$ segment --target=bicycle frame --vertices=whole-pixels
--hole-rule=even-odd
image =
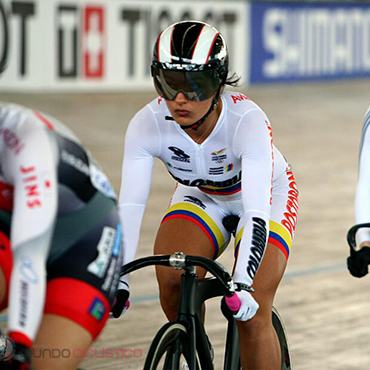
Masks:
[[[175,362],[179,359],[181,348],[186,349],[185,356],[190,369],[197,369],[197,353],[200,366],[205,369],[212,369],[213,367],[208,341],[203,322],[203,305],[207,299],[218,297],[231,297],[235,294],[234,285],[232,277],[226,269],[216,261],[204,257],[188,255],[178,252],[171,255],[157,255],[146,257],[130,262],[122,267],[121,276],[150,265],[158,265],[170,267],[184,271],[181,277],[181,290],[178,315],[175,321],[167,323],[160,329],[152,343],[154,352],[151,352],[152,346],[149,351],[151,357],[147,357],[149,368],[152,360],[158,354],[156,346],[161,343],[162,337],[171,326],[176,326],[175,330],[181,329],[188,334],[188,340],[184,342],[186,347],[181,347],[181,342],[177,340],[172,351],[167,352],[166,362],[171,360],[171,356],[175,354]],[[221,300],[221,310],[228,323],[225,347],[224,370],[240,369],[239,340],[237,326],[232,313],[227,306],[225,300]],[[279,325],[273,324],[278,335],[282,357],[282,364],[281,369],[291,369],[288,345],[283,324],[277,312],[273,307],[272,316]],[[203,267],[214,277],[198,280],[195,266]],[[161,350],[166,350],[166,343],[165,347]],[[160,357],[165,353],[161,352]]]
[[[203,305],[206,300],[219,296],[221,297],[234,294],[234,286],[232,278],[228,272],[221,264],[203,257],[195,256],[186,256],[181,253],[176,253],[172,255],[157,255],[143,258],[133,261],[122,268],[121,275],[124,275],[147,266],[154,265],[171,266],[178,270],[182,269],[184,272],[181,277],[181,290],[178,314],[176,321],[182,324],[187,328],[189,335],[189,361],[188,365],[190,369],[196,369],[196,353],[198,352],[201,368],[212,369],[213,367],[210,351],[203,321]],[[228,322],[225,350],[224,370],[240,369],[239,351],[238,340],[238,333],[235,321],[232,314],[223,299],[222,311]],[[195,266],[199,266],[204,268],[215,277],[198,280]]]
[[[177,322],[181,322],[188,328],[190,336],[189,350],[190,358],[193,362],[188,363],[190,369],[196,369],[196,351],[199,355],[199,360],[202,368],[211,369],[213,366],[208,343],[202,317],[203,305],[206,300],[219,296],[225,296],[225,287],[215,278],[210,278],[199,281],[193,268],[187,268],[181,278],[181,291],[179,308]],[[224,369],[235,369],[239,362],[239,346],[232,343],[238,343],[238,334],[235,322],[230,311],[226,308],[221,310],[228,321],[228,325],[225,349],[225,356]]]

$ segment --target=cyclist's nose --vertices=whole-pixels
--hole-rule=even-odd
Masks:
[[[177,103],[183,103],[188,101],[189,100],[185,94],[181,91],[179,91],[173,100],[174,101]]]

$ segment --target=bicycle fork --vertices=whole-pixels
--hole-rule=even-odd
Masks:
[[[187,294],[183,294],[179,304],[179,313],[176,321],[183,323],[187,327],[188,333],[188,352],[189,356],[188,363],[189,369],[197,369],[198,359],[202,369],[213,369],[213,365],[208,344],[208,342],[204,327],[202,313],[204,301],[200,300],[197,294],[199,290],[197,277],[194,270],[187,271],[182,275],[181,290]]]

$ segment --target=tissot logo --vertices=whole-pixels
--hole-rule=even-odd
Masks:
[[[105,53],[105,33],[106,33],[104,20],[105,10],[104,6],[91,6],[81,7],[63,4],[58,7],[58,43],[59,47],[58,64],[58,73],[61,78],[72,78],[77,77],[80,73],[79,69],[81,69],[83,74],[87,79],[92,78],[96,78],[100,79],[104,76]]]
[[[174,154],[171,158],[171,159],[176,160],[182,162],[190,163],[190,156],[183,151],[183,150],[173,146],[168,147],[168,149],[172,151]]]

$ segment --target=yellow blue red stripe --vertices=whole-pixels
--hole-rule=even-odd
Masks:
[[[276,246],[282,251],[287,259],[288,259],[290,252],[292,241],[290,234],[286,228],[280,224],[274,221],[270,220],[270,229],[268,242],[275,245]]]
[[[234,166],[232,163],[230,164],[228,164],[225,169],[225,172],[228,172],[232,170]]]
[[[203,210],[197,206],[190,203],[185,202],[181,203],[177,203],[168,209],[162,221],[162,223],[167,221],[171,219],[178,218],[186,219],[194,223],[200,227],[204,232],[208,238],[213,248],[214,252],[214,259],[220,256],[226,247],[224,237],[221,230],[208,214]]]
[[[244,227],[242,227],[237,234],[235,238],[235,247],[234,254],[236,260],[238,257],[239,249],[243,233]]]
[[[198,187],[202,192],[210,194],[219,195],[228,195],[236,193],[240,191],[241,189],[241,182],[238,182],[238,183],[230,187],[222,188],[220,188],[212,186],[200,186]]]
[[[288,231],[285,227],[278,223],[274,221],[270,220],[269,225],[269,232],[268,243],[272,244],[278,247],[284,254],[287,259],[288,259],[290,252],[292,240],[290,235]],[[235,250],[234,255],[237,260],[240,245],[244,228],[241,228],[236,236],[235,241]]]

